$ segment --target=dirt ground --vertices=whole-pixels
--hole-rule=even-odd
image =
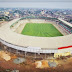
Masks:
[[[36,68],[34,64],[35,60],[28,58],[26,58],[26,62],[21,64],[17,64],[19,65],[13,63],[13,58],[14,60],[13,55],[11,55],[12,57],[12,59],[8,61],[3,60],[5,59],[0,58],[0,72],[10,72],[15,69],[19,70],[21,72],[72,72],[72,57],[68,58],[65,60],[66,59],[62,60],[55,60],[59,63],[57,67],[53,68],[47,67],[49,68],[43,68],[39,69],[41,68]],[[6,71],[9,70],[11,71]],[[14,57],[15,57],[15,56],[14,55]],[[18,57],[18,56],[17,55],[17,57]]]
[[[15,69],[18,70],[20,71],[18,72],[72,72],[72,57],[68,57],[65,59],[55,59],[55,62],[58,63],[57,67],[53,68],[47,67],[49,68],[45,67],[47,68],[36,68],[35,65],[35,61],[37,61],[37,60],[30,58],[27,57],[26,60],[27,61],[21,64],[17,64],[13,63],[13,60],[18,57],[22,57],[21,56],[10,53],[6,52],[8,54],[11,56],[11,60],[7,61],[0,57],[0,72],[6,72],[10,72]],[[50,61],[52,61],[51,59]],[[39,60],[38,59],[38,61],[39,61]],[[49,60],[48,59],[48,61],[49,61]],[[44,64],[45,64],[45,63],[44,62]],[[8,70],[9,70],[10,71],[8,71]]]

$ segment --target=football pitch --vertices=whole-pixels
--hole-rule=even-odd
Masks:
[[[46,37],[52,37],[59,36],[63,36],[52,24],[48,23],[27,23],[23,29],[21,33],[21,34],[26,35],[33,36]]]

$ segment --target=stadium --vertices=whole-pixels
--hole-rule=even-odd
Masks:
[[[60,18],[56,18],[42,17],[23,17],[25,18],[21,18],[15,19],[4,25],[0,27],[0,44],[1,48],[12,52],[17,53],[24,54],[25,56],[27,55],[31,56],[30,55],[38,56],[36,55],[40,56],[41,54],[47,57],[47,55],[51,54],[55,57],[62,56],[66,56],[71,54],[72,52],[72,24],[69,23]]]

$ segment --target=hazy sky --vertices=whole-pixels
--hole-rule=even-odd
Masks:
[[[0,2],[0,7],[18,7],[31,8],[59,8],[63,9],[61,8],[65,9],[68,8],[66,9],[70,8],[69,9],[71,8],[72,10],[72,2]]]
[[[41,2],[43,1],[44,3],[45,1],[47,2],[50,1],[59,2],[63,1],[61,2],[65,1],[63,2],[70,1],[71,3],[72,0],[0,0],[0,1],[5,2],[11,1],[9,2],[15,1],[13,2],[18,1],[29,2],[29,1],[32,2],[38,2],[36,1]]]

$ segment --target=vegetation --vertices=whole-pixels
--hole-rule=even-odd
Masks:
[[[62,36],[62,35],[52,24],[46,23],[27,23],[22,31],[22,33],[21,34],[33,36],[45,37],[49,37]]]

